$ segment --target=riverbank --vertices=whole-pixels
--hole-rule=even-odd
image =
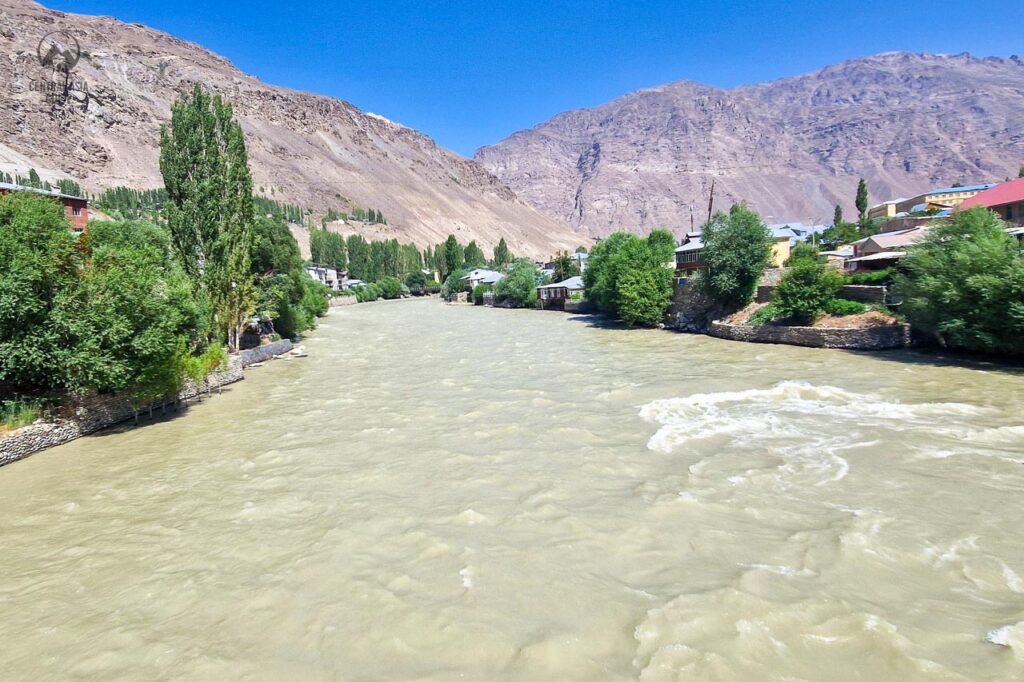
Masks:
[[[243,380],[245,368],[292,351],[292,341],[280,340],[263,346],[242,351],[229,357],[227,366],[213,371],[200,385],[188,380],[174,400],[139,406],[123,395],[93,395],[69,398],[52,420],[39,420],[34,423],[0,435],[0,467],[25,458],[40,451],[70,442],[81,437],[139,417],[142,413],[151,416],[158,411],[186,409],[188,401],[220,390],[225,386]]]

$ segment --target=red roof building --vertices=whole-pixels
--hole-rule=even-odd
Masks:
[[[86,231],[89,218],[89,204],[87,199],[60,193],[60,192],[6,183],[0,183],[0,194],[4,194],[17,191],[30,191],[52,197],[61,203],[71,224],[72,231],[77,234],[81,234]]]
[[[977,206],[981,206],[991,209],[1000,215],[1003,220],[1019,225],[1024,225],[1024,178],[999,184],[964,201],[959,208],[962,210]]]

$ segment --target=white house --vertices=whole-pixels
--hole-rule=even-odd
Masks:
[[[495,271],[477,268],[473,270],[463,277],[461,281],[468,281],[471,290],[482,284],[488,284],[492,286],[505,277],[505,274]]]

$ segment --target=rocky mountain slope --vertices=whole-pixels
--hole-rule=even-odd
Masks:
[[[644,231],[659,225],[681,230],[689,227],[692,211],[697,225],[706,217],[711,185],[714,181],[716,208],[744,199],[772,221],[830,222],[837,202],[852,216],[857,177],[866,177],[873,202],[911,194],[939,185],[1014,178],[1024,160],[1024,62],[1019,59],[889,53],[834,65],[803,76],[725,90],[686,81],[629,94],[599,107],[563,113],[532,129],[516,133],[496,145],[480,149],[474,157],[537,208],[590,235],[603,235],[617,229]]]
[[[111,18],[71,15],[49,10],[30,0],[0,0],[0,158],[12,169],[27,161],[80,181],[88,191],[116,185],[144,188],[159,186],[158,141],[159,126],[169,120],[171,103],[197,81],[231,99],[246,134],[255,184],[261,194],[322,212],[354,206],[383,210],[389,225],[366,227],[367,236],[397,238],[422,245],[438,243],[452,232],[464,243],[474,238],[488,251],[503,236],[515,253],[542,256],[579,245],[580,239],[563,224],[541,214],[517,198],[509,188],[477,164],[438,147],[429,137],[338,100],[267,85],[235,68],[230,62],[200,47],[137,24],[126,24]],[[53,81],[54,69],[42,66],[36,48],[45,34],[67,29],[79,43],[83,54],[71,73],[73,81],[84,82],[89,94],[72,91],[68,101],[48,102],[43,84]]]

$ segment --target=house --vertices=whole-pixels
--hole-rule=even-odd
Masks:
[[[929,229],[925,227],[919,227],[897,232],[882,233],[859,240],[852,243],[853,257],[846,259],[844,263],[845,270],[849,273],[864,271],[878,270],[893,266],[906,255],[906,247],[925,238]]]
[[[589,254],[584,252],[578,252],[570,255],[570,259],[575,262],[581,274],[586,270]]]
[[[994,187],[995,183],[983,183],[968,186],[936,188],[915,196],[892,200],[871,207],[868,211],[868,217],[874,219],[890,219],[901,215],[929,211],[940,211],[946,209],[953,209],[982,192]]]
[[[819,251],[819,256],[825,257],[827,264],[837,268],[842,268],[846,260],[854,256],[854,247],[847,245],[834,250],[824,251]]]
[[[770,224],[768,226],[774,234],[778,232],[787,231],[792,235],[791,248],[798,242],[806,242],[817,243],[821,234],[831,227],[828,225],[807,225],[798,221],[791,221],[793,222]]]
[[[329,267],[315,266],[309,266],[304,268],[311,278],[320,282],[333,290],[347,289],[349,284],[348,275],[347,271]]]
[[[582,295],[584,288],[582,277],[578,276],[574,276],[563,281],[545,285],[537,286],[537,296],[542,308],[552,308],[557,309],[564,308],[565,301],[572,298],[575,295]]]
[[[689,278],[697,272],[706,268],[703,258],[704,243],[700,233],[688,233],[684,240],[683,244],[675,249],[676,276],[682,280]]]
[[[474,289],[478,286],[483,284],[492,285],[505,278],[505,274],[495,271],[477,268],[471,271],[460,280],[464,281],[468,281],[470,290]]]
[[[963,210],[979,206],[988,208],[999,214],[1002,219],[1012,224],[1024,226],[1024,177],[999,184],[964,201],[959,208]]]
[[[72,231],[78,234],[84,233],[87,228],[89,217],[89,204],[87,199],[63,194],[59,192],[7,183],[0,183],[0,194],[7,194],[17,191],[29,191],[53,197],[60,201],[71,224]]]

